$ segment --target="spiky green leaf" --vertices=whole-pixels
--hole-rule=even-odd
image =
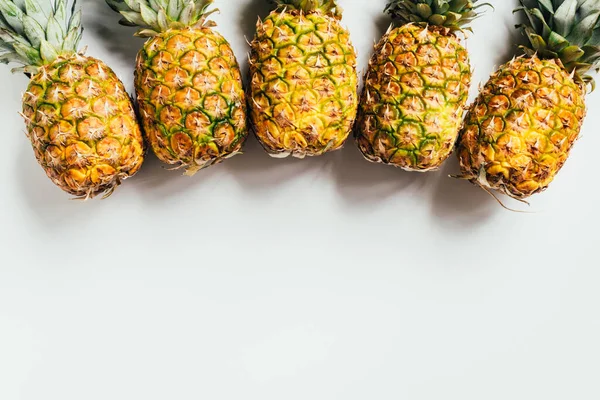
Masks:
[[[416,23],[446,27],[451,31],[456,31],[467,30],[473,20],[482,14],[480,8],[487,6],[492,6],[488,3],[479,3],[480,0],[392,0],[385,9],[399,24]]]
[[[55,59],[60,56],[75,53],[82,33],[80,12],[76,8],[76,0],[0,0],[0,56],[4,62],[13,62],[21,64],[25,67],[15,69],[31,71]],[[69,4],[73,4],[69,12],[67,10]]]
[[[154,36],[158,33],[169,29],[185,27],[203,27],[214,26],[214,24],[208,21],[208,17],[217,10],[210,8],[214,0],[105,0],[112,9],[121,14],[125,18],[119,22],[128,26],[138,26],[137,36],[145,37]]]

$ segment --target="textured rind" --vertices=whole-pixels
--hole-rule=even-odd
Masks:
[[[220,34],[209,28],[195,29],[187,28],[168,30],[149,40],[138,55],[135,83],[144,129],[151,147],[159,159],[166,163],[183,167],[190,174],[240,153],[248,133],[246,118],[246,104],[239,67],[230,45]]]
[[[53,63],[44,67],[33,77],[23,98],[23,115],[36,158],[51,180],[66,192],[81,198],[89,198],[102,194],[109,195],[125,179],[135,174],[141,167],[144,157],[144,144],[131,101],[123,85],[111,69],[99,60],[79,55],[59,58]]]
[[[436,169],[450,156],[459,133],[472,75],[467,52],[454,35],[443,28],[425,27],[418,25],[407,25],[390,30],[379,43],[370,62],[359,110],[356,134],[357,143],[362,153],[369,161],[388,164],[412,171],[426,171]]]
[[[292,10],[271,13],[263,22],[259,21],[256,36],[253,42],[250,63],[251,84],[250,91],[251,121],[257,137],[267,152],[276,157],[296,157],[315,156],[341,148],[353,128],[358,106],[356,59],[356,53],[351,43],[348,31],[342,27],[337,19],[319,11],[308,13]]]
[[[536,57],[520,57],[502,66],[489,80],[467,115],[458,148],[458,154],[463,177],[485,188],[498,190],[514,198],[524,199],[547,188],[566,161],[573,145],[578,138],[586,112],[584,87],[573,80],[573,76],[565,71],[558,60],[541,60]]]

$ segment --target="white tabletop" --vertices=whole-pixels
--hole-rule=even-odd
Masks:
[[[243,154],[190,178],[166,169],[151,154],[139,175],[127,181],[109,200],[72,201],[49,181],[35,160],[18,111],[27,80],[0,65],[2,144],[0,153],[0,400],[161,400],[168,399],[321,400],[406,399],[415,400],[600,399],[600,297],[598,153],[600,146],[600,90],[588,97],[590,113],[571,158],[548,191],[532,198],[531,215],[506,212],[486,193],[468,183],[447,178],[458,169],[454,156],[439,173],[417,174],[365,162],[351,140],[341,152],[305,160],[272,160],[251,137]],[[134,58],[143,41],[131,37],[134,30],[116,25],[118,17],[99,0],[84,0],[87,53],[108,62],[131,90]],[[518,0],[491,0],[497,8],[477,21],[468,43],[475,72],[473,95],[493,70],[513,56],[518,37],[511,12]],[[373,46],[391,22],[381,12],[385,1],[341,0],[363,72]],[[246,71],[247,38],[252,38],[257,14],[267,14],[266,0],[216,0],[222,12],[215,18]],[[528,209],[507,198],[509,206]]]

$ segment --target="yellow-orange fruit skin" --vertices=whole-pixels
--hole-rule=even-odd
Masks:
[[[159,159],[168,164],[182,166],[190,174],[240,153],[248,133],[246,117],[246,103],[239,66],[229,43],[217,32],[210,28],[169,29],[149,40],[138,55],[135,79],[136,91],[145,132],[152,149]]]
[[[259,21],[256,36],[251,45],[250,69],[251,119],[256,136],[267,152],[275,157],[295,157],[316,156],[341,148],[352,130],[356,117],[358,101],[357,86],[356,55],[347,30],[343,28],[338,19],[320,11],[306,13],[294,10],[272,12],[264,21]]]
[[[438,169],[453,151],[460,129],[468,96],[472,75],[467,52],[455,35],[445,28],[408,24],[391,30],[379,42],[370,61],[360,105],[356,133],[357,142],[360,150],[369,161],[387,164],[411,171],[426,171]]]
[[[467,115],[458,146],[458,155],[463,177],[486,188],[498,190],[518,199],[524,199],[547,188],[568,159],[571,149],[579,136],[586,112],[584,85],[575,81],[558,60],[542,60],[535,56],[518,58],[504,65],[490,78]]]
[[[51,180],[64,191],[77,197],[90,198],[101,194],[108,195],[124,180],[132,176],[140,169],[144,159],[144,144],[131,100],[123,85],[112,70],[101,61],[80,55],[60,57],[54,62],[41,68],[31,80],[23,99],[23,115],[36,158]]]

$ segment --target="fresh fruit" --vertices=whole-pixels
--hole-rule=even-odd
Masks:
[[[335,0],[274,0],[278,7],[263,21],[258,20],[256,36],[251,44],[250,70],[251,76],[251,120],[257,137],[267,152],[274,157],[282,158],[290,155],[296,157],[315,156],[341,148],[351,131],[355,120],[357,109],[357,90],[356,53],[350,42],[349,32],[340,24],[342,11]]]
[[[370,61],[360,106],[356,134],[358,146],[367,160],[399,167],[406,170],[423,172],[438,169],[453,151],[463,118],[472,76],[467,50],[462,45],[456,34],[469,29],[470,22],[479,15],[477,0],[392,0],[385,9],[394,19],[398,26],[390,29],[376,46],[374,55]]]
[[[64,191],[80,198],[90,198],[103,194],[106,198],[124,180],[137,172],[142,165],[144,151],[142,138],[131,101],[122,84],[111,69],[102,62],[77,52],[82,32],[80,11],[75,11],[75,2],[72,10],[67,11],[67,0],[0,0],[0,62],[22,64],[21,68],[15,68],[12,72],[24,72],[32,78],[23,98],[23,115],[36,158],[51,180]]]
[[[137,35],[149,39],[139,53],[135,75],[135,84],[139,106],[145,132],[153,150],[159,159],[166,163],[186,169],[186,174],[192,175],[204,168],[240,153],[247,136],[246,103],[239,66],[231,47],[224,37],[212,28],[217,25],[207,18],[217,10],[210,8],[214,0],[106,0],[109,5],[123,16],[121,24],[141,27]]]
[[[523,0],[519,9],[527,18],[527,22],[519,26],[529,39],[531,47],[523,47],[525,54],[505,64],[491,77],[468,113],[458,148],[458,153],[463,177],[484,188],[498,190],[516,199],[524,199],[547,188],[566,161],[573,145],[579,136],[586,111],[584,99],[588,88],[594,86],[590,72],[600,69],[600,0]]]

